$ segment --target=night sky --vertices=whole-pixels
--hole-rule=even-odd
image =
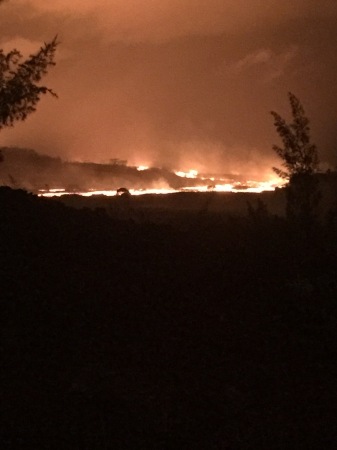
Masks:
[[[336,0],[105,0],[9,0],[0,6],[0,47],[9,50],[16,47],[27,55],[39,49],[40,45],[58,34],[60,43],[56,58],[57,64],[43,81],[59,94],[59,100],[46,96],[38,106],[38,110],[24,122],[1,132],[0,144],[33,148],[39,152],[70,159],[101,162],[114,158],[128,159],[129,164],[163,166],[173,169],[242,173],[264,177],[278,161],[272,149],[272,144],[279,143],[269,111],[274,110],[289,119],[288,90],[300,98],[311,121],[313,141],[317,144],[323,169],[337,165],[337,4]]]

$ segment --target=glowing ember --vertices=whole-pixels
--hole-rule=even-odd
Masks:
[[[49,189],[49,192],[54,193],[65,192],[65,189],[61,188],[57,188],[55,189]]]
[[[70,193],[63,188],[55,188],[51,189],[47,189],[49,190],[43,189],[39,190],[39,196],[47,196],[45,197],[58,196],[68,194]]]
[[[192,169],[187,172],[180,171],[176,171],[175,174],[180,177],[187,178],[197,178],[198,174],[198,171]]]
[[[137,170],[140,171],[144,171],[149,169],[149,166],[141,165],[137,167]]]

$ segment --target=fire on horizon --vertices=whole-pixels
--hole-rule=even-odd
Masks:
[[[276,110],[287,119],[289,112],[286,92],[291,91],[299,97],[305,106],[312,128],[312,139],[318,148],[324,169],[335,168],[337,161],[336,151],[337,71],[336,57],[337,33],[337,1],[322,0],[317,8],[317,0],[270,0],[265,2],[236,0],[138,0],[81,0],[48,2],[44,0],[12,0],[1,3],[1,27],[0,46],[5,52],[17,47],[24,55],[32,53],[57,34],[60,42],[56,56],[56,66],[49,71],[45,79],[46,84],[56,92],[59,98],[45,97],[36,110],[26,121],[1,131],[1,146],[32,148],[40,153],[72,161],[107,161],[115,155],[144,171],[148,167],[169,167],[185,173],[184,178],[193,177],[193,170],[203,173],[227,172],[247,174],[247,178],[261,181],[266,170],[278,164],[278,159],[271,147],[278,142],[269,111]]]
[[[154,187],[141,189],[121,188],[132,195],[157,194],[169,194],[177,192],[236,192],[259,193],[266,191],[272,191],[284,184],[278,177],[271,176],[268,181],[258,181],[248,180],[244,183],[238,181],[234,183],[228,183],[224,178],[206,177],[199,174],[197,170],[192,169],[186,172],[180,171],[174,172],[178,177],[202,180],[204,183],[211,181],[213,184],[206,184],[191,186],[186,186],[180,189],[176,189],[169,187]],[[85,196],[101,195],[110,196],[114,196],[118,195],[118,189],[112,189],[101,190],[92,189],[83,191],[79,189],[69,191],[64,188],[52,188],[39,191],[39,196],[50,197],[74,194]],[[145,171],[151,169],[147,166],[141,165],[135,168],[139,171]]]

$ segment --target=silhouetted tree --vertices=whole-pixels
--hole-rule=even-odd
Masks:
[[[317,171],[319,162],[316,145],[310,143],[310,134],[309,119],[306,117],[304,109],[298,98],[293,94],[290,91],[288,95],[293,119],[293,123],[288,123],[277,113],[273,111],[271,113],[274,118],[274,124],[283,144],[283,147],[273,146],[274,151],[280,156],[283,161],[282,165],[287,171],[277,168],[273,168],[276,173],[281,177],[290,180],[292,176],[302,174],[311,174]]]
[[[311,222],[320,197],[318,190],[317,179],[312,175],[317,172],[319,163],[317,149],[315,145],[311,143],[309,121],[305,114],[304,108],[298,98],[293,94],[290,91],[288,95],[290,103],[293,121],[289,124],[277,113],[273,111],[271,113],[274,118],[274,124],[284,146],[273,145],[273,149],[283,161],[282,166],[286,169],[273,168],[276,173],[281,177],[289,181],[287,188],[287,218],[298,219],[303,223]]]
[[[44,75],[47,73],[49,67],[55,65],[54,59],[56,50],[58,43],[56,36],[52,41],[43,45],[38,52],[22,62],[22,56],[20,52],[15,49],[6,54],[1,48],[0,51],[0,130],[7,126],[13,126],[14,122],[18,120],[25,120],[28,115],[36,110],[36,106],[43,94],[49,93],[54,96],[57,96],[51,89],[45,86],[40,86],[39,83]]]

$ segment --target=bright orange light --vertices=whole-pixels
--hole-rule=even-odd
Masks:
[[[218,184],[210,186],[197,186],[185,187],[178,190],[171,188],[160,188],[138,189],[129,189],[130,195],[159,194],[167,194],[179,192],[223,192],[236,192],[259,193],[266,191],[274,191],[276,187],[281,186],[268,182],[255,182],[251,184],[247,182],[243,187],[240,183],[232,184]],[[49,191],[40,191],[39,196],[49,197],[73,194],[75,194],[87,197],[95,195],[116,196],[116,190],[92,190],[81,192],[67,192],[63,189],[53,189]]]
[[[177,176],[185,178],[197,178],[198,174],[198,171],[193,169],[192,169],[187,172],[179,171],[174,172]]]
[[[224,178],[207,178],[200,176],[200,180],[209,182],[210,180],[215,183],[210,185],[186,186],[178,190],[168,187],[162,187],[142,189],[128,189],[131,195],[158,194],[167,194],[179,192],[235,192],[260,193],[266,191],[274,191],[276,187],[280,187],[285,184],[279,179],[274,177],[270,177],[269,181],[264,181],[260,182],[252,180],[249,180],[243,183],[239,182],[231,183],[226,182]],[[99,195],[112,196],[116,196],[118,190],[101,190],[91,189],[87,191],[68,192],[62,188],[57,189],[52,189],[39,191],[40,196],[48,197],[59,196],[67,194],[74,194],[85,196]],[[196,179],[199,174],[197,170],[192,169],[187,172],[179,171],[175,172],[176,175],[185,178]],[[146,170],[150,167],[141,165],[137,167],[138,171]]]

